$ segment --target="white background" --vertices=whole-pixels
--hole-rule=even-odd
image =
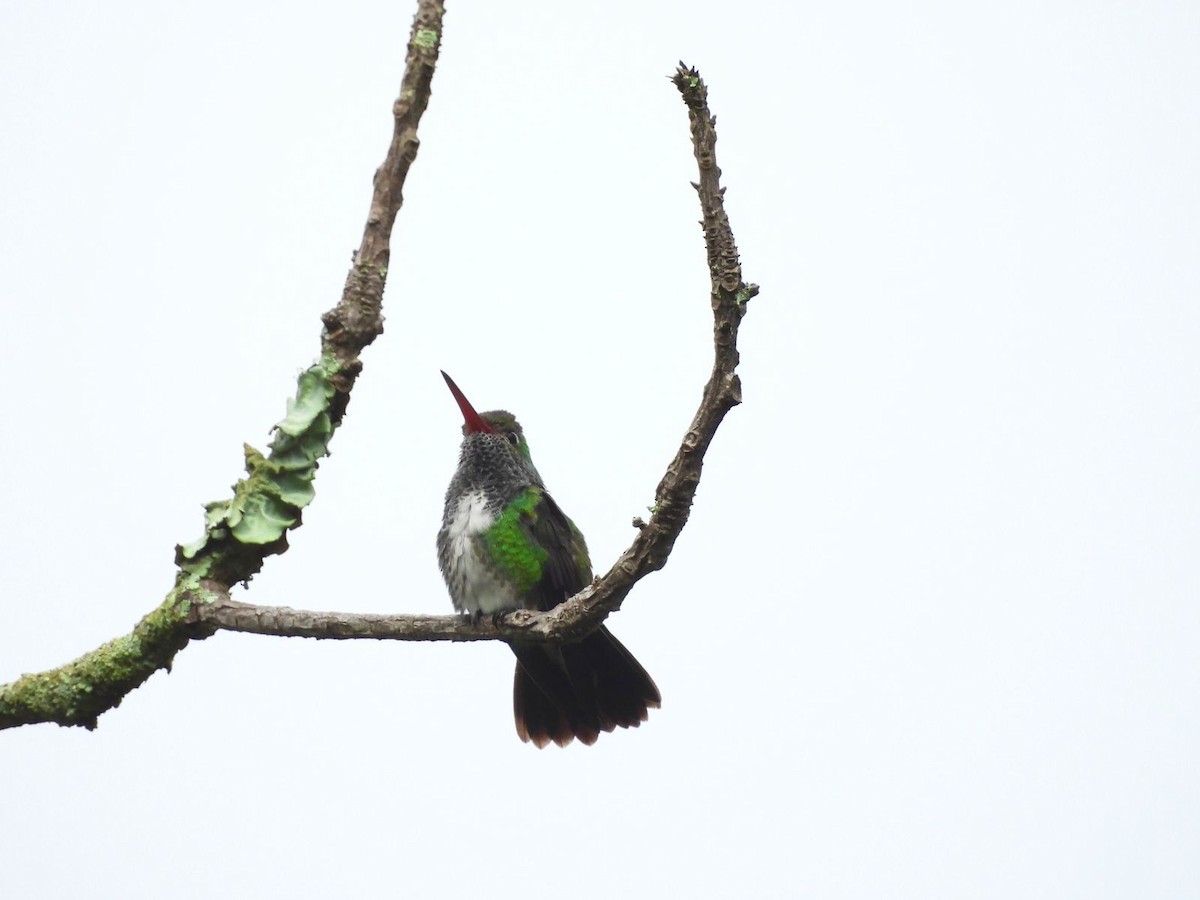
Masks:
[[[710,363],[707,282],[685,109],[666,77],[681,57],[709,80],[731,217],[748,279],[763,285],[742,328],[744,405],[730,413],[710,452],[691,520],[665,570],[643,581],[611,626],[658,680],[665,704],[643,728],[563,751],[521,745],[511,726],[511,654],[499,645],[333,644],[226,634],[192,645],[90,732],[45,725],[0,734],[0,892],[6,897],[1200,897],[1200,568],[1197,563],[1200,429],[1200,12],[1193,3],[490,3],[450,2],[441,61],[395,236],[385,334],[373,347],[301,530],[240,597],[263,603],[377,612],[448,612],[432,546],[462,421],[437,372],[445,367],[479,408],[509,407],[522,418],[546,483],[587,535],[600,571],[624,548],[692,414]],[[199,536],[203,502],[228,496],[246,440],[263,448],[339,294],[387,140],[413,7],[408,3],[210,3],[6,3],[0,6],[0,344],[5,396],[0,425],[0,681],[61,664],[129,629],[171,586],[173,545]]]

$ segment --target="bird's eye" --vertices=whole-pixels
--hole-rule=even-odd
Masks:
[[[507,432],[507,438],[514,446],[519,445],[520,441],[519,435],[515,432]]]

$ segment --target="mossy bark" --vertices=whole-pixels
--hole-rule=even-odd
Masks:
[[[181,572],[179,580],[162,604],[142,619],[129,634],[117,638],[63,666],[46,672],[24,675],[16,681],[0,687],[0,729],[41,722],[94,729],[100,714],[119,705],[123,697],[146,681],[156,670],[170,668],[174,656],[194,638],[208,637],[214,629],[198,622],[193,612],[197,605],[211,602],[224,594],[207,588],[198,580]]]

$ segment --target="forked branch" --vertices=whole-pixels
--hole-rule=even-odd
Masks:
[[[312,479],[334,431],[341,423],[353,384],[361,369],[360,352],[382,332],[382,294],[387,272],[391,228],[402,201],[403,182],[417,149],[417,126],[428,103],[441,35],[441,4],[422,0],[413,26],[400,96],[394,106],[395,129],[385,162],[376,173],[374,194],[363,238],[339,305],[323,316],[322,359],[301,375],[297,393],[267,455],[247,447],[247,477],[236,485],[234,499],[209,505],[205,536],[194,544],[176,549],[180,573],[164,603],[139,623],[133,631],[62,667],[0,686],[0,729],[42,721],[95,728],[98,715],[114,707],[158,668],[169,668],[174,655],[192,639],[202,639],[220,630],[326,639],[472,640],[574,640],[588,634],[622,603],[640,577],[663,567],[689,515],[707,449],[726,412],[741,401],[737,345],[738,326],[758,288],[743,281],[738,253],[725,210],[715,152],[715,120],[708,108],[706,87],[696,71],[681,64],[672,79],[687,105],[699,175],[697,183],[711,282],[710,300],[714,318],[714,363],[699,409],[659,484],[650,521],[634,520],[639,534],[610,570],[574,597],[548,612],[513,611],[494,623],[453,616],[391,616],[307,611],[247,604],[229,599],[229,588],[258,572],[267,556],[287,550],[286,532],[300,523],[300,510],[312,499]]]
[[[738,250],[723,203],[724,193],[716,160],[715,118],[708,107],[706,86],[696,70],[681,63],[672,78],[688,109],[694,153],[700,177],[693,185],[699,195],[711,285],[710,298],[713,315],[714,364],[699,407],[656,492],[655,504],[649,522],[636,521],[638,536],[607,573],[578,594],[549,612],[514,611],[495,623],[483,621],[476,624],[457,616],[392,616],[303,611],[288,608],[255,606],[226,599],[196,610],[200,621],[222,629],[274,635],[334,639],[369,639],[470,641],[519,638],[523,640],[571,640],[585,636],[621,605],[638,580],[665,565],[674,544],[687,521],[700,478],[704,455],[727,411],[741,402],[737,342],[739,325],[759,286],[743,281]]]

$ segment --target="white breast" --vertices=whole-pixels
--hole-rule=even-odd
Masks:
[[[517,607],[515,592],[507,585],[496,579],[486,565],[482,555],[484,548],[481,536],[495,521],[496,514],[488,510],[485,496],[479,491],[462,496],[446,528],[447,554],[445,576],[455,608],[461,612],[489,614]]]

